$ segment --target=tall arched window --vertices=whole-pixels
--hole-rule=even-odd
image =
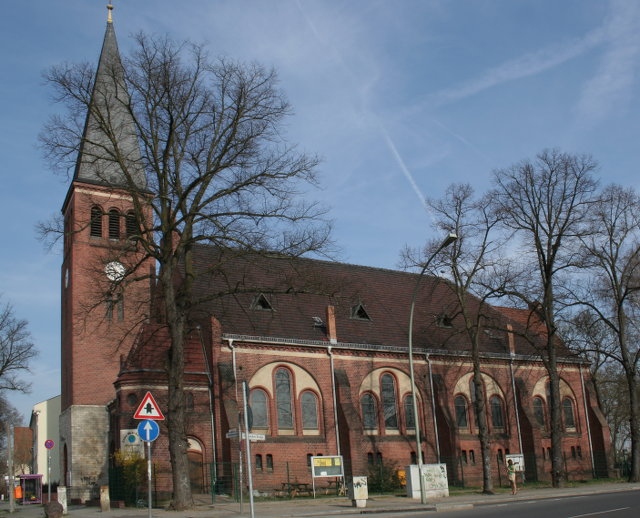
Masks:
[[[126,215],[125,220],[126,234],[127,238],[131,238],[135,236],[139,235],[139,229],[135,212],[129,211]]]
[[[318,405],[317,396],[312,392],[306,391],[302,393],[300,402],[301,406],[302,425],[303,429],[318,429]]]
[[[361,409],[363,421],[363,425],[366,430],[374,430],[378,428],[377,415],[377,408],[376,401],[372,394],[367,393],[362,396],[360,400]]]
[[[389,374],[384,374],[381,378],[381,396],[384,421],[385,427],[389,429],[398,429],[397,409],[396,398],[395,384],[393,376]]]
[[[490,404],[492,420],[492,424],[494,428],[504,428],[504,414],[502,401],[499,397],[494,395],[490,399]]]
[[[564,417],[564,424],[566,429],[575,429],[576,425],[575,424],[575,419],[574,415],[573,402],[569,397],[565,397],[562,404]]]
[[[466,397],[462,395],[458,395],[454,400],[455,411],[456,417],[456,423],[459,428],[468,428],[468,408],[467,401]]]
[[[102,237],[102,208],[95,206],[91,208],[90,231],[90,236],[95,237]]]
[[[260,429],[268,429],[268,415],[267,398],[266,393],[262,390],[253,390],[250,394],[249,402],[253,418],[253,427]]]
[[[415,429],[415,417],[413,407],[413,395],[407,395],[404,399],[404,408],[406,428],[409,429]]]
[[[535,397],[533,400],[533,410],[536,421],[539,426],[545,426],[546,420],[544,403],[541,397]]]
[[[108,215],[108,230],[110,239],[120,239],[120,212],[116,209],[110,209]]]
[[[283,368],[279,368],[275,374],[275,386],[276,404],[278,428],[285,429],[293,429],[293,420],[291,396],[291,379],[289,371]]]

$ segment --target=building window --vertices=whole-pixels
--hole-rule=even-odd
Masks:
[[[283,368],[278,368],[275,374],[275,387],[278,428],[285,429],[293,429],[293,420],[291,396],[291,379],[289,371]]]
[[[378,428],[377,421],[377,411],[375,397],[371,394],[367,393],[362,396],[360,401],[363,423],[365,430],[374,430]]]
[[[253,301],[250,309],[269,311],[273,311],[273,307],[265,295],[261,293],[261,294],[257,295]]]
[[[133,407],[137,405],[138,403],[138,398],[136,394],[134,393],[129,393],[127,396],[127,404],[131,407]]]
[[[404,399],[404,408],[406,428],[409,429],[415,429],[415,418],[413,404],[413,395],[407,395]]]
[[[307,466],[311,467],[312,460],[313,454],[314,453],[308,453],[307,456]]]
[[[108,226],[109,238],[116,240],[120,238],[120,212],[116,209],[111,209],[108,214]]]
[[[469,450],[469,459],[471,463],[471,464],[476,465],[475,454],[474,450]]]
[[[92,207],[91,209],[90,232],[90,236],[95,237],[102,237],[102,209],[99,207]]]
[[[417,457],[416,452],[412,451],[410,455],[410,464],[417,464]]]
[[[468,464],[467,451],[465,450],[461,450],[461,457],[462,463],[466,465]]]
[[[303,429],[318,429],[318,411],[317,398],[315,394],[306,390],[301,396],[301,403],[302,425]]]
[[[373,453],[369,452],[367,454],[367,461],[369,466],[372,466],[374,463],[374,458]]]
[[[490,400],[491,413],[492,419],[492,424],[494,428],[504,428],[504,413],[503,409],[502,400],[497,396],[492,396]]]
[[[268,471],[273,471],[274,467],[273,462],[273,458],[272,454],[267,454],[266,457],[266,467]]]
[[[126,235],[129,239],[140,235],[137,219],[135,213],[132,211],[127,212],[125,219]]]
[[[112,322],[114,318],[114,309],[116,314],[118,321],[124,321],[124,306],[122,294],[118,295],[108,294],[105,301],[106,305],[106,314],[105,316],[107,321]]]
[[[258,471],[263,471],[263,462],[262,455],[260,454],[256,454],[255,457],[255,470]]]
[[[396,400],[395,384],[393,376],[389,374],[384,374],[381,379],[381,397],[385,428],[390,429],[398,429],[397,409]]]
[[[453,321],[451,317],[445,314],[441,314],[436,317],[436,325],[441,328],[452,328],[453,326]]]
[[[468,428],[468,410],[467,399],[463,395],[459,395],[455,398],[454,402],[456,421],[458,428]]]
[[[190,412],[194,410],[194,397],[193,393],[189,392],[188,392],[186,393],[185,394],[185,404],[186,410]]]
[[[575,446],[571,446],[571,456],[573,459],[577,459],[576,450]]]
[[[351,319],[365,320],[370,321],[371,319],[364,307],[361,303],[360,303],[351,308]]]
[[[268,410],[266,393],[262,390],[253,390],[250,394],[249,403],[253,418],[253,428],[264,429],[268,429]]]
[[[577,446],[576,448],[577,452],[577,457],[581,459],[582,457],[582,453],[581,446]]]
[[[498,449],[497,452],[497,459],[499,464],[501,464],[503,461],[504,460],[503,453],[502,449]]]
[[[544,403],[541,397],[535,397],[533,400],[533,410],[535,419],[538,425],[544,427],[546,422]]]
[[[573,404],[572,400],[568,397],[565,397],[562,404],[564,417],[564,423],[566,429],[575,429],[576,426],[575,423]]]

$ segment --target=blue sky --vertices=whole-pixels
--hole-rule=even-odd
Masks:
[[[211,53],[275,67],[296,113],[288,122],[289,136],[303,149],[320,155],[322,189],[313,195],[329,206],[342,261],[394,269],[404,244],[417,246],[432,236],[431,219],[422,202],[425,197],[440,197],[451,182],[470,182],[479,192],[490,186],[491,172],[553,146],[572,153],[590,153],[599,161],[601,180],[637,187],[637,167],[640,162],[639,129],[640,2],[631,0],[207,0],[114,0],[114,21],[121,52],[126,53],[132,33],[142,31],[207,43]],[[60,210],[69,181],[50,173],[37,148],[37,135],[48,117],[60,109],[52,104],[41,74],[49,66],[63,62],[97,61],[106,23],[106,0],[25,0],[3,2],[0,29],[2,56],[0,147],[2,154],[2,183],[0,187],[0,216],[4,246],[0,253],[0,294],[14,305],[16,316],[27,319],[41,355],[33,364],[33,392],[27,396],[8,394],[9,400],[27,417],[33,404],[59,394],[59,294],[61,257],[57,251],[47,252],[35,237],[34,225]]]

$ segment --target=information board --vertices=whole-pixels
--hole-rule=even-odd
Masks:
[[[343,460],[342,456],[312,456],[311,458],[312,474],[314,478],[323,477],[344,477]]]
[[[525,468],[524,461],[524,454],[507,454],[505,457],[505,463],[508,464],[508,461],[511,460],[515,468],[515,472],[524,472]]]

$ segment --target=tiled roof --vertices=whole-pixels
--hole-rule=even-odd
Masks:
[[[305,340],[328,340],[326,327],[317,325],[314,316],[326,322],[326,307],[333,304],[335,311],[337,340],[341,342],[402,347],[407,347],[408,317],[412,294],[418,278],[418,274],[341,263],[298,258],[294,259],[271,256],[243,256],[200,245],[194,252],[197,274],[196,291],[201,298],[211,298],[204,306],[204,313],[217,317],[221,324],[223,333]],[[424,275],[418,295],[414,317],[414,347],[456,351],[470,350],[453,294],[446,280]],[[491,320],[490,329],[481,334],[481,349],[486,352],[508,353],[506,324],[510,323],[515,329],[521,328],[521,320],[513,320],[510,314],[486,306],[485,311]],[[516,353],[533,354],[533,348],[522,338],[515,336]],[[272,311],[255,307],[254,300],[261,293],[273,307]],[[362,305],[370,320],[352,317],[352,309]],[[452,328],[442,327],[442,316],[451,318]],[[477,311],[479,307],[478,299],[471,298],[468,306]]]

